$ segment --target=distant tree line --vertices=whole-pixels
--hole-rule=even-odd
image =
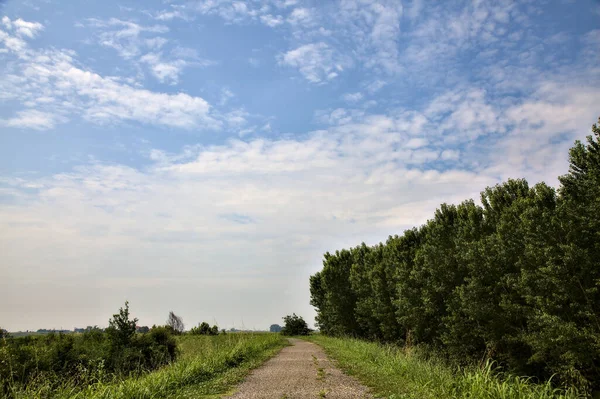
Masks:
[[[591,390],[600,390],[600,127],[594,124],[585,144],[577,140],[569,152],[570,168],[566,175],[559,177],[560,185],[558,191],[542,182],[532,187],[523,179],[513,180],[485,189],[481,194],[482,207],[469,200],[457,205],[442,204],[428,222],[374,246],[361,245],[324,255],[323,269],[310,278],[311,304],[316,307],[318,327],[326,335],[351,336],[381,341],[420,345],[460,363],[493,358],[504,368],[512,372],[547,379],[554,375],[554,381]]]

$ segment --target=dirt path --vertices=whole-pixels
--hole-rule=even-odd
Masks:
[[[279,354],[251,373],[245,381],[238,388],[237,392],[228,398],[233,399],[250,399],[267,398],[282,399],[311,398],[372,398],[367,389],[353,378],[344,374],[334,366],[320,347],[312,343],[297,339],[290,339],[292,345],[283,349]]]

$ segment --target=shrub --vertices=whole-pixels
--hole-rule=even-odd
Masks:
[[[155,369],[175,360],[178,354],[176,341],[168,327],[153,327],[147,334],[136,334],[135,330],[137,319],[130,320],[128,303],[109,321],[110,326],[104,332],[98,329],[91,329],[80,335],[53,333],[43,336],[30,336],[15,338],[7,338],[0,340],[0,397],[9,391],[42,384],[49,390],[62,385],[85,386],[95,382],[112,379],[116,376],[135,374]]]
[[[211,328],[210,325],[206,322],[201,322],[197,327],[193,327],[189,332],[189,334],[194,335],[209,335],[214,336],[219,334],[219,331],[218,326],[214,325]]]
[[[297,316],[295,313],[292,315],[288,315],[283,318],[285,325],[281,330],[281,334],[290,336],[295,335],[309,335],[310,331],[307,324],[301,316]]]

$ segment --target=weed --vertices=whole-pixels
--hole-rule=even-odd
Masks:
[[[551,383],[537,384],[526,378],[496,373],[492,363],[488,363],[483,367],[473,367],[458,369],[453,369],[440,359],[432,358],[425,359],[419,355],[417,351],[407,352],[395,346],[386,346],[350,338],[334,338],[318,335],[307,339],[322,346],[329,355],[337,361],[339,366],[349,374],[354,375],[379,396],[411,399],[448,399],[487,398],[522,399],[569,399],[584,398],[585,396],[573,389],[563,390],[552,387]]]
[[[317,380],[322,381],[324,381],[326,375],[324,369],[320,367],[320,368],[317,369]]]

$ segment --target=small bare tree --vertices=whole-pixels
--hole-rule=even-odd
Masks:
[[[184,325],[183,320],[180,316],[178,316],[172,311],[170,311],[168,316],[167,325],[172,328],[174,332],[179,333],[183,333],[184,329]]]

